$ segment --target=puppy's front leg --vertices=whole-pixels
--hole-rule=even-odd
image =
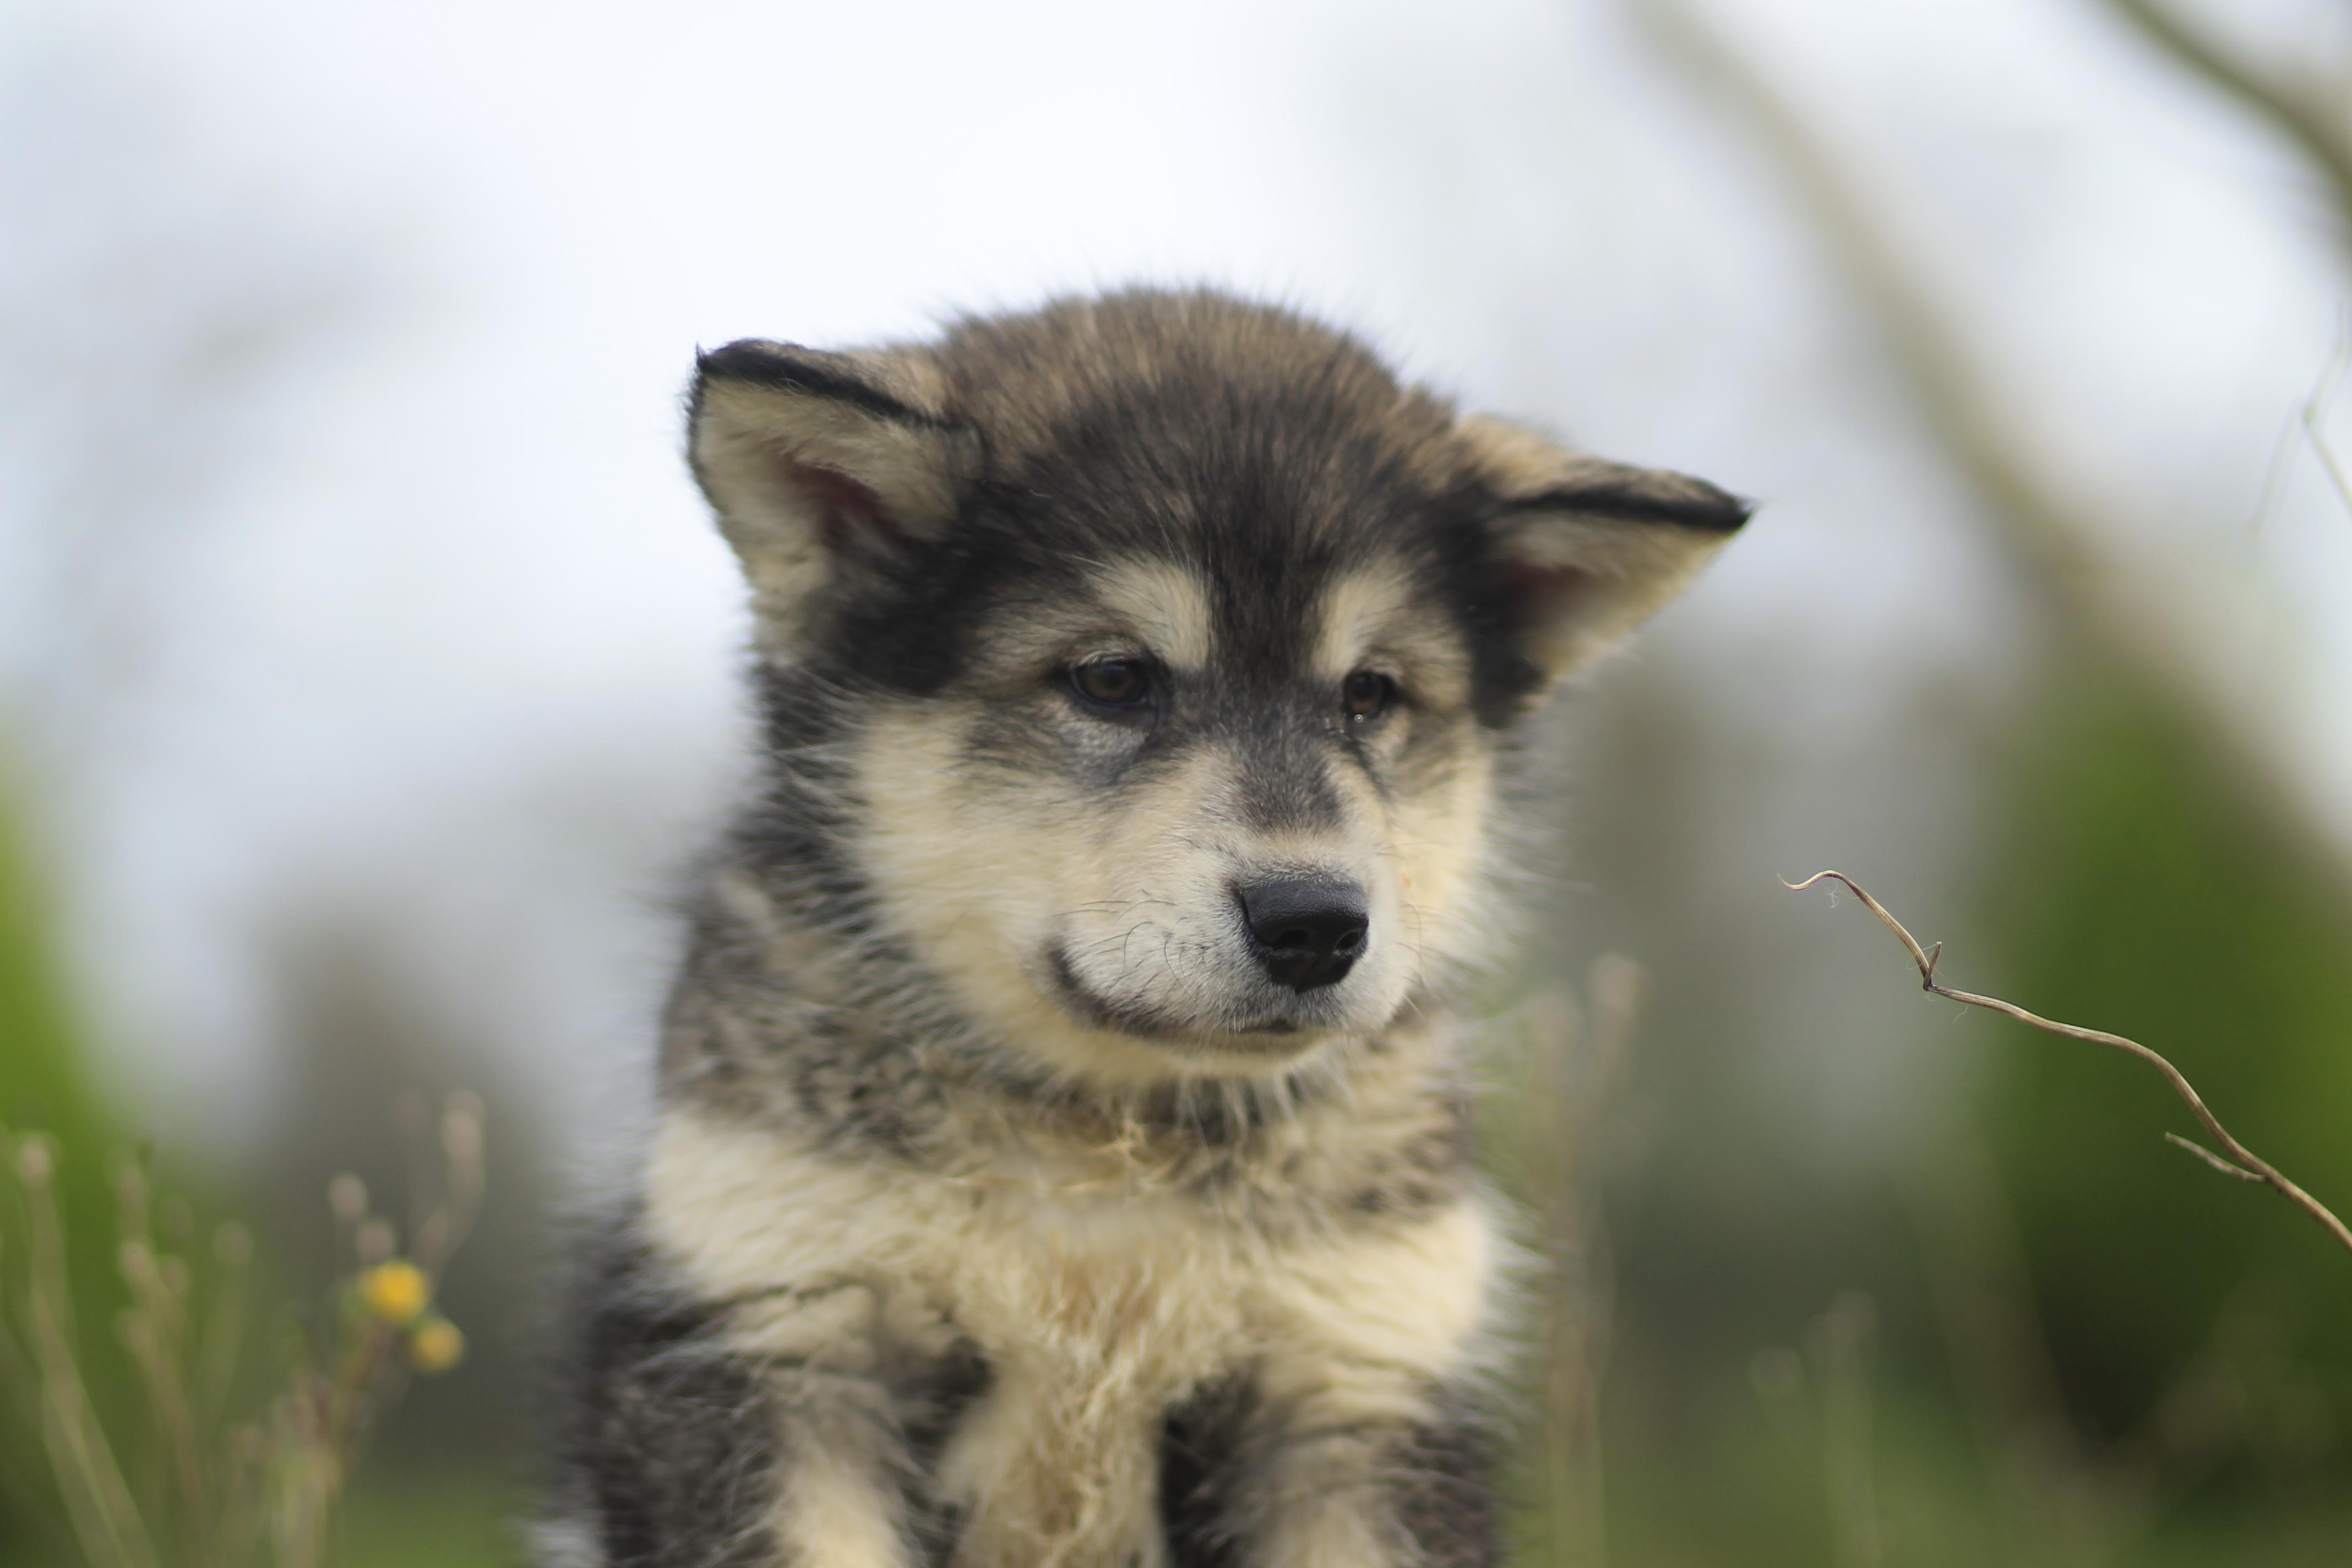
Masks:
[[[775,1562],[792,1568],[909,1568],[919,1558],[909,1536],[914,1525],[910,1498],[917,1482],[892,1395],[873,1381],[806,1368],[775,1367],[765,1373],[775,1405],[781,1440],[768,1527],[777,1547]]]
[[[1487,1441],[1464,1388],[1475,1383],[1483,1354],[1485,1288],[1496,1243],[1482,1208],[1465,1200],[1424,1215],[1331,1234],[1289,1258],[1284,1283],[1265,1298],[1260,1355],[1251,1366],[1171,1415],[1163,1444],[1162,1504],[1179,1568],[1485,1568],[1499,1560]]]
[[[538,1531],[541,1568],[908,1568],[920,1559],[912,1539],[920,1523],[908,1430],[926,1416],[898,1388],[866,1370],[849,1371],[762,1347],[718,1309],[631,1291],[614,1295],[592,1319],[566,1443],[557,1510]]]
[[[1275,1458],[1256,1549],[1247,1555],[1251,1568],[1485,1568],[1499,1561],[1487,1443],[1468,1419],[1441,1415],[1407,1427],[1378,1426],[1293,1438]]]
[[[1216,1393],[1171,1419],[1163,1478],[1163,1502],[1175,1568],[1490,1568],[1500,1560],[1488,1441],[1475,1417],[1446,1413],[1443,1395],[1428,1400],[1432,1413],[1422,1420],[1339,1419],[1318,1400],[1286,1409],[1269,1405],[1258,1387],[1249,1386]]]

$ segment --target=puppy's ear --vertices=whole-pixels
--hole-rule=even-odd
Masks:
[[[1474,470],[1500,503],[1491,527],[1492,559],[1521,650],[1546,687],[1615,646],[1643,620],[1675,596],[1747,520],[1750,505],[1704,481],[1668,471],[1640,468],[1570,452],[1527,430],[1482,416],[1460,419],[1455,433],[1472,449]]]
[[[840,354],[748,339],[699,356],[689,418],[690,464],[757,595],[762,616],[789,625],[810,595],[831,584],[912,552],[944,535],[981,464],[978,434],[923,406],[919,365],[896,363],[891,356]]]

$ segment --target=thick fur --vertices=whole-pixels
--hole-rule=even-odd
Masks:
[[[1490,1296],[1500,1249],[1470,1159],[1450,999],[1497,950],[1494,815],[1515,729],[1559,681],[1676,591],[1746,515],[1703,482],[1586,458],[1401,384],[1355,342],[1290,314],[1206,293],[1138,292],[956,325],[937,343],[835,354],[754,341],[703,356],[691,411],[691,461],[753,588],[767,765],[762,792],[709,863],[662,1048],[662,1103],[634,1208],[606,1240],[583,1301],[559,1479],[538,1538],[545,1567],[1472,1568],[1496,1553],[1478,1388],[1496,1341]]]

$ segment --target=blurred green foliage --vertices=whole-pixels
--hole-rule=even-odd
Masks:
[[[86,1045],[54,943],[58,911],[33,847],[21,799],[0,771],[0,1126],[52,1131],[68,1153],[58,1176],[63,1211],[73,1239],[68,1274],[76,1300],[100,1310],[84,1314],[84,1322],[106,1323],[123,1293],[113,1264],[114,1200],[100,1156],[128,1141],[87,1074]],[[25,1555],[66,1540],[40,1523],[57,1516],[33,1411],[13,1394],[0,1402],[0,1564],[36,1560]],[[91,1357],[93,1394],[106,1407],[120,1408],[131,1393],[131,1378],[118,1355]],[[22,1215],[0,1213],[0,1283],[16,1280],[24,1268]]]
[[[2339,1214],[2352,1213],[2352,898],[2276,832],[2242,783],[2166,705],[2091,661],[2046,689],[2017,764],[2006,847],[1982,891],[1988,963],[2007,995],[2047,1016],[2120,1033],[2165,1053],[2234,1134]],[[2192,1118],[2156,1074],[2113,1053],[2002,1026],[1981,1120],[2007,1189],[2037,1310],[2069,1407],[2095,1436],[2118,1437],[2147,1418],[2188,1363],[2218,1342],[2258,1374],[2315,1383],[2326,1399],[2280,1431],[2255,1419],[2245,1447],[2207,1489],[2343,1490],[2348,1472],[2342,1437],[2352,1430],[2352,1258],[2273,1193],[2227,1180],[2159,1140],[2164,1130],[2203,1139]]]
[[[52,942],[58,917],[16,813],[0,807],[0,1126],[17,1135],[38,1129],[49,1141],[0,1140],[0,1159],[38,1146],[57,1158],[56,1211],[11,1163],[0,1178],[0,1568],[67,1568],[85,1561],[68,1527],[55,1454],[45,1439],[41,1387],[79,1384],[129,1486],[123,1509],[166,1561],[205,1559],[230,1538],[205,1532],[203,1547],[172,1532],[198,1522],[166,1478],[209,1495],[208,1519],[228,1505],[218,1485],[267,1485],[271,1521],[287,1518],[282,1468],[322,1449],[289,1400],[331,1383],[299,1349],[321,1325],[321,1305],[264,1285],[271,1332],[257,1337],[238,1308],[218,1318],[208,1256],[190,1274],[178,1258],[157,1259],[156,1244],[186,1254],[215,1233],[179,1195],[163,1200],[164,1236],[148,1230],[152,1186],[122,1163],[129,1141],[87,1074],[89,1054]],[[441,1465],[363,1468],[331,1535],[343,1568],[429,1563],[446,1568],[518,1562],[519,1499],[474,1452],[445,1450]],[[63,1230],[68,1352],[55,1358],[42,1352],[27,1281],[31,1205]],[[245,1375],[229,1378],[230,1354],[196,1419],[193,1330],[201,1306],[207,1358],[245,1340],[274,1340],[275,1356],[246,1356]],[[359,1404],[368,1409],[396,1394],[352,1369],[375,1366],[348,1352],[368,1336],[364,1327],[341,1336],[326,1329],[337,1376],[371,1391]],[[179,1347],[163,1358],[180,1378],[163,1394],[154,1375],[137,1376],[121,1337],[144,1331],[146,1344]],[[437,1192],[459,1182],[460,1155],[450,1152]],[[241,1438],[219,1418],[236,1411],[257,1424]],[[464,1161],[466,1192],[478,1191],[478,1152]],[[133,1309],[126,1269],[152,1287]],[[191,1433],[176,1455],[160,1438],[166,1429]],[[165,1396],[184,1420],[175,1428],[157,1414]],[[248,1440],[258,1458],[237,1458],[220,1446]],[[479,1151],[478,1110],[468,1112],[469,1149]],[[156,1283],[201,1277],[200,1289]],[[155,1337],[168,1318],[173,1337]]]
[[[519,1521],[526,1517],[530,1500],[521,1489],[485,1476],[478,1466],[452,1465],[437,1468],[391,1468],[366,1473],[350,1499],[343,1522],[340,1568],[497,1568],[523,1562]]]
[[[86,1043],[53,941],[59,912],[29,843],[26,816],[15,793],[0,782],[0,1126],[50,1131],[69,1150],[101,1150],[125,1141],[121,1128],[88,1077]],[[112,1199],[100,1163],[77,1161],[64,1178],[68,1222],[92,1235],[112,1235]],[[103,1253],[78,1257],[77,1286],[112,1280],[111,1260]]]
[[[1602,1403],[1606,1561],[1622,1567],[2042,1563],[2053,1568],[2337,1564],[2352,1555],[2352,1260],[2276,1194],[2227,1179],[2161,1140],[2200,1131],[2158,1075],[2122,1054],[1918,997],[1916,1022],[1885,1049],[1979,1052],[1972,1103],[1930,1121],[1871,1169],[1815,1158],[1759,1113],[1741,1028],[1742,979],[1710,979],[1711,954],[1731,949],[1708,910],[1639,909],[1618,889],[1673,881],[1687,774],[1722,763],[1669,707],[1653,702],[1609,739],[1625,742],[1585,803],[1612,831],[1590,855],[1616,944],[1642,953],[1662,978],[1634,1052],[1636,1087],[1619,1110],[1641,1146],[1607,1166],[1617,1327]],[[1993,826],[1971,870],[1974,928],[1947,948],[1944,980],[2147,1043],[2172,1057],[2236,1135],[2341,1213],[2352,1206],[2352,900],[2277,830],[2243,774],[2208,752],[2168,704],[2079,648],[2062,654],[1993,756]],[[1840,1456],[1818,1335],[1830,1301],[1856,1288],[1874,1300],[1866,1454]],[[1874,1548],[1856,1547],[1834,1478],[1866,1464]],[[1528,1495],[1528,1561],[1564,1568],[1603,1559],[1551,1550],[1538,1497]],[[1868,942],[1898,984],[1910,967],[1885,933],[1843,927],[1805,940]]]

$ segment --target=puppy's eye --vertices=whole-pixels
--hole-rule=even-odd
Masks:
[[[1349,676],[1342,686],[1343,703],[1349,721],[1355,725],[1368,725],[1384,717],[1392,706],[1398,694],[1397,683],[1388,676],[1372,670],[1359,670]]]
[[[1090,660],[1070,670],[1070,683],[1078,695],[1090,703],[1108,708],[1134,708],[1148,700],[1150,694],[1150,667],[1143,660],[1132,658],[1108,658]]]

